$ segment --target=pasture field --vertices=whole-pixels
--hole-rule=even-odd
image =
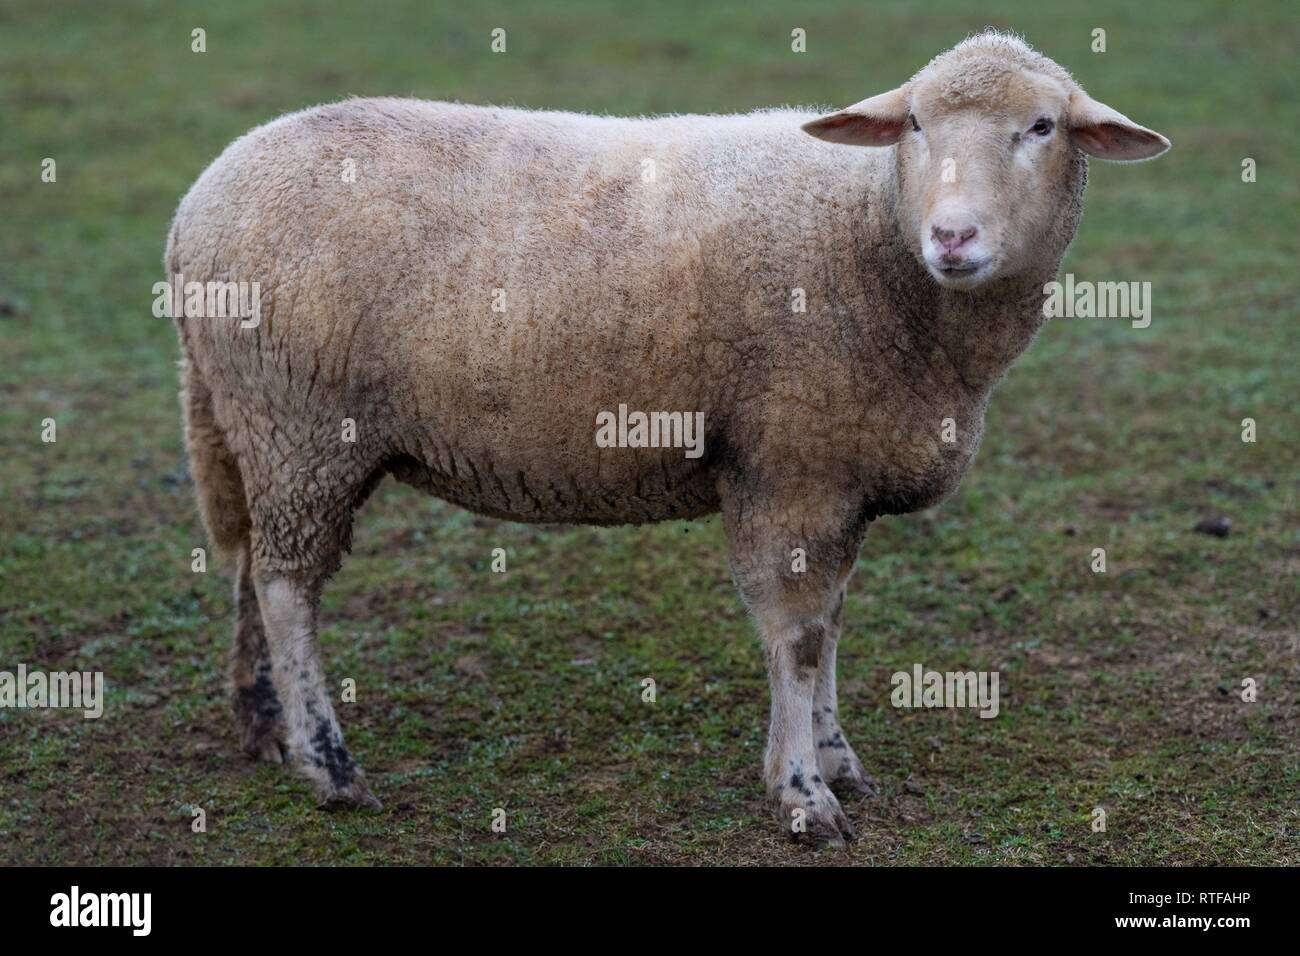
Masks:
[[[108,686],[104,717],[87,721],[67,711],[0,709],[0,864],[1300,864],[1300,647],[1297,629],[1297,309],[1300,249],[1298,18],[1292,2],[793,2],[770,0],[496,3],[0,2],[0,669],[102,670]],[[766,730],[767,684],[758,639],[730,585],[719,519],[636,528],[526,526],[479,518],[387,481],[358,516],[353,555],[326,591],[321,633],[329,680],[356,679],[357,702],[339,707],[348,741],[386,809],[377,815],[321,813],[298,777],[242,758],[224,689],[232,616],[230,567],[191,571],[191,549],[204,545],[181,443],[174,328],[150,313],[169,218],[187,187],[233,137],[284,112],[353,95],[395,95],[614,113],[730,112],[791,102],[842,106],[899,84],[935,54],[985,25],[1013,30],[1073,71],[1090,93],[1174,141],[1159,162],[1123,167],[1093,162],[1085,217],[1064,268],[1080,278],[1152,282],[1153,322],[1056,319],[993,395],[982,452],[958,495],[936,509],[873,526],[851,585],[839,666],[844,730],[883,788],[880,799],[845,803],[860,838],[843,851],[812,852],[780,838],[765,813],[759,770]],[[931,670],[999,670],[1000,716],[890,706],[890,675],[919,662]],[[1200,520],[1229,518],[1226,538],[1193,531]],[[508,573],[488,569],[495,547],[507,549]],[[807,53],[790,51],[793,28],[807,30]],[[490,52],[495,27],[507,30],[507,53]],[[642,678],[657,681],[657,702],[641,702]],[[507,833],[489,829],[495,807],[507,810]],[[1090,570],[1095,547],[1107,549],[1107,573]],[[45,157],[57,160],[57,182],[40,180]],[[1106,53],[1092,53],[1093,28],[1106,29]],[[57,421],[57,442],[41,442],[43,419]],[[206,30],[206,53],[191,52],[193,28]],[[1242,419],[1255,419],[1258,441],[1242,442]],[[191,832],[193,808],[206,811],[207,832]],[[1257,700],[1241,700],[1243,678],[1257,681]],[[1106,810],[1106,832],[1093,832],[1093,808]],[[1256,161],[1256,182],[1242,182],[1243,159]]]

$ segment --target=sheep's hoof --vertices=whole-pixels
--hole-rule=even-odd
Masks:
[[[366,784],[364,777],[358,772],[352,781],[340,787],[331,786],[328,790],[318,791],[318,807],[327,811],[362,809],[378,812],[383,809],[382,803],[375,797]]]
[[[817,759],[819,772],[836,795],[843,797],[879,797],[879,785],[865,770],[860,760],[844,738],[841,730],[836,726],[833,733],[818,742]]]
[[[280,734],[275,729],[267,730],[249,726],[244,732],[241,747],[244,753],[253,760],[277,764],[288,763],[288,749]]]
[[[864,769],[860,761],[855,756],[840,766],[837,775],[829,779],[829,786],[836,795],[842,797],[861,797],[878,798],[880,794],[879,784]]]
[[[855,830],[836,798],[824,784],[815,784],[810,797],[792,788],[784,788],[780,794],[771,801],[775,818],[794,842],[815,847],[829,846],[839,848],[856,838]]]
[[[237,722],[241,729],[241,751],[252,760],[279,764],[288,762],[289,754],[284,727],[279,720],[267,720],[258,715],[250,715],[237,711]]]

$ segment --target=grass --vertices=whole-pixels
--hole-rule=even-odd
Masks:
[[[1297,154],[1297,18],[1290,4],[1153,3],[751,2],[380,4],[49,3],[0,6],[0,95],[4,116],[0,250],[0,667],[103,670],[109,687],[105,718],[89,722],[64,711],[0,710],[0,863],[1300,864],[1296,475]],[[766,820],[758,772],[768,704],[759,644],[730,587],[718,520],[622,530],[523,526],[477,518],[390,482],[359,517],[354,554],[326,593],[322,637],[330,681],[357,680],[357,702],[340,707],[350,743],[387,807],[381,815],[322,815],[296,777],[242,760],[222,689],[231,618],[229,568],[191,572],[191,548],[203,545],[180,444],[173,328],[149,314],[168,218],[186,187],[231,138],[278,113],[349,95],[393,94],[621,113],[742,110],[781,103],[848,103],[898,84],[935,53],[987,24],[1016,30],[1072,70],[1093,95],[1172,138],[1176,148],[1154,165],[1093,167],[1085,220],[1065,267],[1080,278],[1151,281],[1155,306],[1151,328],[1087,319],[1054,321],[993,397],[983,451],[958,496],[937,509],[875,526],[850,591],[841,656],[841,706],[848,736],[883,786],[882,799],[848,806],[861,838],[846,851],[813,853],[787,844]],[[938,670],[997,668],[1003,677],[1001,716],[893,709],[888,676],[917,662]],[[1192,532],[1201,517],[1231,518],[1225,539]],[[507,549],[508,573],[488,571],[493,547]],[[490,30],[507,29],[507,54],[489,52]],[[789,52],[793,27],[807,30],[808,53]],[[1107,549],[1107,573],[1090,572],[1092,548]],[[1091,53],[1093,27],[1107,29],[1107,53]],[[1257,420],[1258,442],[1239,440],[1243,417]],[[192,28],[206,29],[207,53],[190,52]],[[1242,158],[1257,160],[1258,182],[1241,182]],[[1240,700],[1242,678],[1258,680],[1258,701]],[[40,181],[42,158],[57,160],[57,182]],[[657,681],[657,703],[641,702],[642,678]],[[57,420],[57,443],[39,440],[44,418]],[[489,829],[495,807],[507,810],[507,833]],[[1106,832],[1092,832],[1093,808],[1107,811]],[[190,830],[198,806],[208,831]]]

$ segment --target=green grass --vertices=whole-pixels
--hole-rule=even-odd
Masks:
[[[66,3],[0,4],[0,210],[0,667],[103,670],[110,688],[105,718],[86,722],[65,712],[0,710],[0,863],[401,863],[1300,864],[1297,628],[1297,295],[1297,18],[1289,2],[1076,3],[727,2],[443,4]],[[1173,139],[1174,151],[1153,165],[1093,167],[1085,220],[1065,267],[1081,278],[1152,281],[1156,313],[1149,329],[1096,320],[1054,321],[993,397],[984,449],[958,496],[930,513],[882,521],[872,530],[852,587],[841,654],[841,705],[848,735],[883,786],[882,799],[848,806],[861,838],[846,851],[813,853],[785,843],[765,818],[758,769],[766,722],[766,682],[757,640],[730,587],[718,520],[635,529],[531,527],[480,519],[388,483],[360,515],[354,555],[326,593],[322,636],[330,681],[357,680],[358,702],[340,707],[349,740],[386,807],[382,815],[322,815],[296,777],[240,758],[222,687],[232,614],[228,568],[190,572],[190,549],[204,543],[183,467],[172,326],[149,315],[168,219],[187,186],[232,137],[282,112],[349,95],[391,94],[621,113],[741,110],[783,103],[845,104],[898,84],[935,53],[987,24],[1016,30],[1072,70],[1093,95]],[[933,669],[1000,669],[1001,716],[891,708],[889,675],[918,661]],[[1221,513],[1234,523],[1224,539],[1191,532],[1199,518]],[[508,54],[489,53],[489,32],[507,28]],[[496,546],[509,551],[507,575],[487,571]],[[1107,548],[1108,573],[1090,573],[1091,548]],[[793,27],[808,30],[808,53],[789,52]],[[1241,418],[1257,419],[1259,442],[1240,441]],[[1108,53],[1090,53],[1092,28],[1106,28]],[[506,835],[489,830],[493,807],[508,810]],[[190,52],[192,28],[207,29],[207,54]],[[58,443],[39,441],[43,418],[57,419]],[[1245,676],[1259,681],[1257,703],[1237,696]],[[40,182],[42,158],[57,159],[57,183]],[[205,808],[207,833],[191,833],[191,807]],[[1240,182],[1245,156],[1258,161],[1258,183]],[[641,703],[642,678],[657,680],[658,702]],[[1092,808],[1107,810],[1107,832],[1091,832]]]

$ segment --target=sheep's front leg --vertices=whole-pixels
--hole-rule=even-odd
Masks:
[[[854,838],[853,828],[821,772],[815,745],[812,716],[819,663],[827,641],[829,620],[824,615],[788,614],[778,607],[760,615],[771,693],[769,738],[764,757],[764,771],[769,803],[778,822],[796,840],[839,845]]]
[[[320,804],[327,808],[357,806],[378,810],[382,806],[369,790],[364,776],[344,745],[342,733],[326,690],[316,639],[316,624],[320,585],[307,585],[287,577],[257,575],[254,580],[262,610],[275,685],[283,708],[283,716],[288,738],[289,757],[294,767],[313,781]]]
[[[846,584],[841,584],[831,613],[826,637],[819,660],[813,702],[812,721],[820,775],[838,795],[857,794],[878,796],[878,786],[867,773],[844,734],[839,722],[836,680],[837,648],[843,627],[843,614]]]
[[[823,475],[807,475],[808,485],[786,486],[751,475],[734,484],[724,480],[720,487],[734,579],[761,632],[769,675],[771,702],[769,737],[763,763],[769,804],[782,829],[797,840],[838,845],[853,837],[853,829],[832,791],[819,760],[814,712],[820,681],[823,706],[834,706],[834,642],[838,601],[857,556],[866,527],[861,507],[850,491],[836,494],[833,482]]]

